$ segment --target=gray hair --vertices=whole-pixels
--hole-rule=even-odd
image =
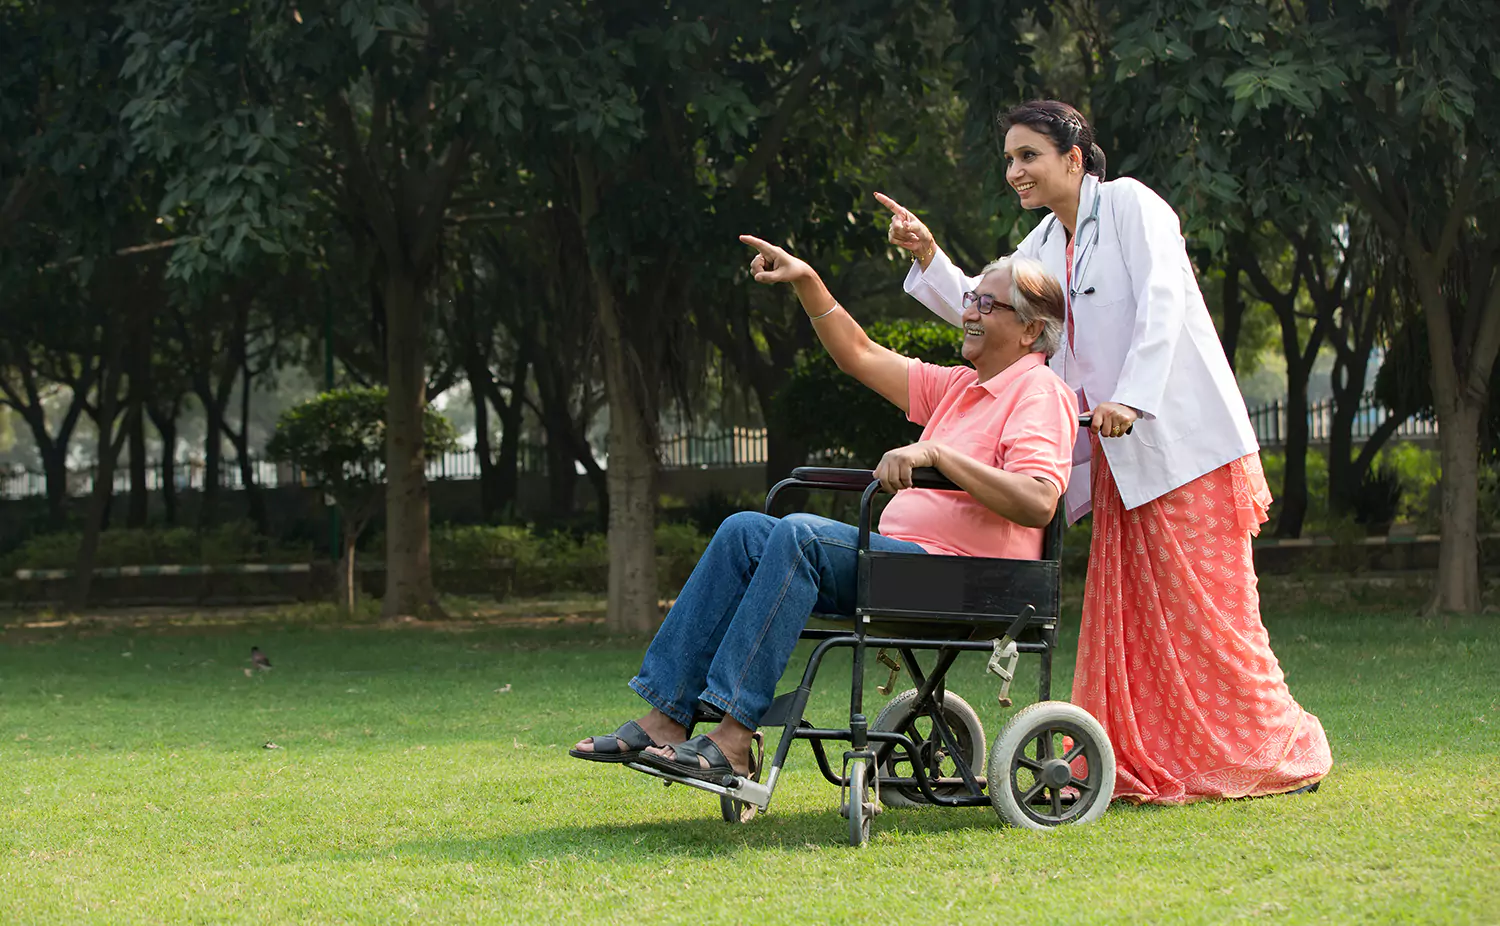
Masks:
[[[1009,269],[1011,279],[1009,301],[1021,323],[1027,325],[1036,320],[1042,321],[1044,328],[1031,347],[1050,358],[1060,349],[1066,306],[1062,288],[1041,262],[1033,258],[1017,253],[997,259],[984,267],[980,275],[981,279],[994,271]]]

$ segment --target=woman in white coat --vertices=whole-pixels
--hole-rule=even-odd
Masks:
[[[1066,501],[1070,522],[1093,511],[1092,540],[1072,699],[1104,723],[1118,757],[1116,797],[1140,802],[1169,803],[1313,790],[1332,765],[1322,724],[1293,700],[1261,622],[1251,546],[1271,500],[1248,415],[1198,286],[1175,212],[1153,191],[1131,178],[1105,182],[1105,157],[1088,122],[1072,106],[1054,101],[1036,101],[1018,106],[1004,116],[1006,178],[1025,208],[1051,210],[1017,250],[1044,263],[1069,296],[1064,344],[1050,362],[1093,414],[1091,432],[1081,437]],[[936,245],[929,230],[900,204],[876,194],[893,214],[889,240],[914,254],[905,289],[941,318],[960,325],[963,293],[974,285]]]

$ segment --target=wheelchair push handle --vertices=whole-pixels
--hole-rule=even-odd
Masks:
[[[792,470],[792,480],[810,487],[862,491],[875,481],[874,470],[865,469],[819,467],[799,467]],[[960,487],[953,483],[934,467],[921,467],[912,469],[913,488],[962,491]]]
[[[1078,416],[1078,421],[1080,429],[1088,429],[1091,425],[1092,417],[1092,413],[1083,413]],[[1125,432],[1127,435],[1133,432],[1133,425],[1128,426]]]

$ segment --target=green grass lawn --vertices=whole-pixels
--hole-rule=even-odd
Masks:
[[[1318,794],[1162,809],[1115,806],[1098,824],[1039,835],[1002,827],[989,808],[892,810],[876,818],[870,846],[848,849],[835,789],[821,779],[805,744],[796,744],[769,812],[744,827],[720,823],[716,798],[616,767],[578,763],[564,753],[580,737],[609,730],[641,709],[624,683],[639,663],[642,641],[605,639],[591,622],[470,622],[448,627],[343,627],[241,614],[233,623],[109,622],[28,630],[15,615],[0,650],[0,922],[555,922],[605,920],[705,923],[796,922],[1500,922],[1500,617],[1422,619],[1411,593],[1368,585],[1330,593],[1317,582],[1268,588],[1268,625],[1295,695],[1323,720],[1333,744],[1336,767]],[[952,685],[980,709],[992,740],[1005,718],[975,656]],[[847,657],[827,665],[826,683],[808,716],[831,725],[847,710]],[[277,668],[245,677],[250,645],[263,646]],[[1059,672],[1065,694],[1074,641],[1068,636]],[[1034,692],[1034,666],[1028,666],[1016,690]]]

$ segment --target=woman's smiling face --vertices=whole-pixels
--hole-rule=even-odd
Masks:
[[[1017,191],[1022,207],[1029,209],[1048,207],[1076,191],[1079,180],[1076,169],[1081,159],[1075,148],[1061,154],[1050,138],[1027,125],[1013,125],[1005,135],[1006,181]]]

